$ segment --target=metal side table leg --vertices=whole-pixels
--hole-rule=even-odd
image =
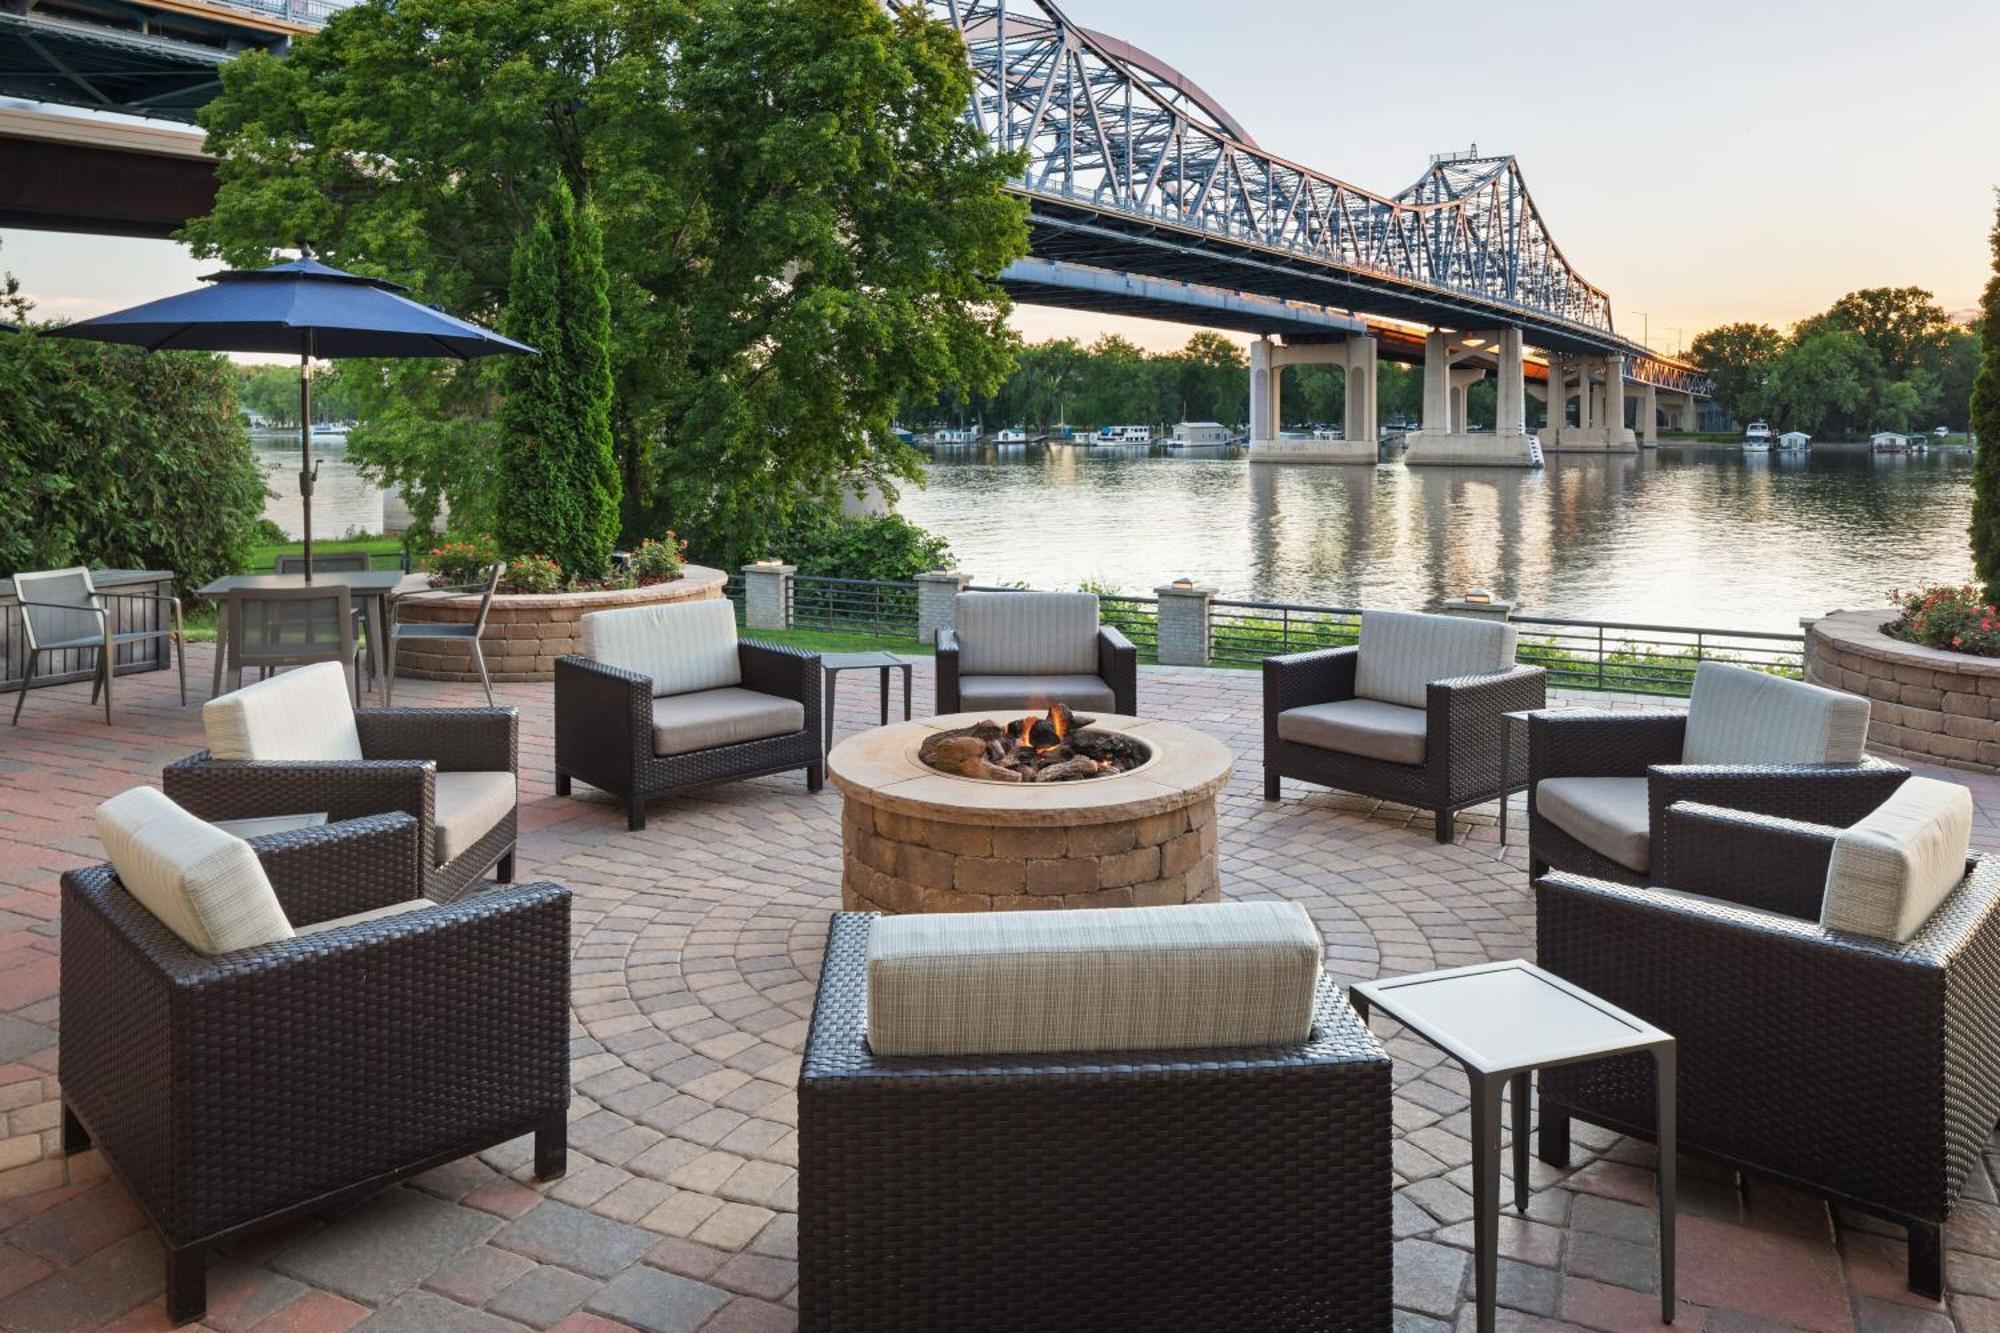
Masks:
[[[824,732],[823,749],[831,749],[833,742],[835,702],[837,692],[838,670],[824,672]]]
[[[890,668],[886,667],[879,668],[879,679],[878,683],[880,724],[887,727],[889,719]]]
[[[1516,1213],[1526,1216],[1530,1203],[1529,1175],[1530,1169],[1529,1136],[1530,1116],[1530,1071],[1522,1070],[1510,1079],[1512,1099],[1512,1166]]]
[[[1467,1069],[1472,1095],[1471,1107],[1475,1214],[1476,1326],[1479,1333],[1494,1333],[1497,1290],[1497,1274],[1500,1112],[1507,1081],[1505,1076],[1483,1075]]]
[[[1663,1322],[1673,1323],[1675,1309],[1675,1227],[1677,1200],[1677,1055],[1674,1043],[1668,1042],[1654,1048],[1658,1102],[1657,1115],[1659,1167],[1659,1233],[1660,1284]]]

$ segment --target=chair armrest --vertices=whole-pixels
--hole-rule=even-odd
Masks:
[[[439,772],[518,771],[518,711],[511,706],[491,708],[405,708],[356,710],[355,718],[364,755],[371,760],[403,759],[434,760]]]
[[[1117,714],[1132,715],[1137,713],[1137,652],[1134,646],[1120,630],[1113,626],[1100,625],[1097,634],[1097,653],[1098,675],[1113,690]]]
[[[1678,763],[1682,750],[1686,719],[1682,713],[1636,713],[1601,711],[1543,711],[1529,719],[1529,776],[1531,787],[1546,778],[1572,776],[1644,777],[1650,765]]]
[[[820,654],[809,650],[751,640],[740,640],[738,646],[739,663],[744,688],[801,702],[805,712],[804,730],[816,737],[820,736],[824,696],[824,677]]]
[[[1451,798],[1494,790],[1505,778],[1517,781],[1528,770],[1524,747],[1509,750],[1511,774],[1501,775],[1499,765],[1504,714],[1541,708],[1546,703],[1546,673],[1541,667],[1517,666],[1506,670],[1430,682],[1426,686],[1427,754],[1447,759],[1449,769],[1447,795]]]
[[[399,811],[417,818],[426,837],[435,822],[434,762],[428,760],[284,761],[222,761],[203,749],[163,768],[164,794],[199,818],[213,820],[324,812],[331,823]]]
[[[961,711],[961,697],[959,683],[959,660],[960,648],[955,628],[941,627],[936,632],[935,657],[935,713],[949,714]]]
[[[19,599],[14,603],[19,606],[90,613],[96,615],[102,620],[106,615],[104,608],[95,605],[60,602],[52,602],[35,599]]]
[[[1871,758],[1855,765],[1837,764],[1746,766],[1686,765],[1659,761],[1648,768],[1650,825],[1657,832],[1665,808],[1682,801],[1751,812],[1837,828],[1853,825],[1887,799],[1909,777],[1908,769]]]
[[[1819,919],[1827,871],[1838,828],[1689,802],[1675,802],[1664,811],[1653,838],[1651,880],[1659,885],[1809,921]]]
[[[557,769],[591,780],[591,773],[611,772],[629,777],[652,757],[653,701],[651,678],[572,654],[556,659],[554,681]]]
[[[290,923],[296,928],[424,896],[424,869],[418,821],[406,813],[398,812],[258,837],[250,841]]]
[[[1263,664],[1263,699],[1267,729],[1274,728],[1276,715],[1290,708],[1354,698],[1355,669],[1358,663],[1358,647],[1348,646],[1266,658]]]

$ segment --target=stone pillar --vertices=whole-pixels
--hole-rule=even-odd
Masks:
[[[1450,416],[1450,364],[1448,335],[1441,331],[1433,331],[1426,337],[1426,351],[1423,376],[1423,396],[1420,428],[1424,433],[1453,434]]]
[[[1580,356],[1576,361],[1577,379],[1577,430],[1581,433],[1591,429],[1593,412],[1596,400],[1596,392],[1592,377],[1592,359]]]
[[[941,570],[919,574],[916,579],[918,590],[918,640],[925,645],[935,645],[938,629],[955,628],[955,598],[971,583],[971,576],[957,570]]]
[[[1642,388],[1639,400],[1639,409],[1641,417],[1641,442],[1646,447],[1658,447],[1658,431],[1657,427],[1658,407],[1656,388],[1652,383],[1645,383]]]
[[[1263,336],[1252,342],[1249,351],[1249,390],[1250,436],[1252,440],[1266,440],[1278,438],[1270,411],[1271,401],[1270,386],[1273,374],[1273,343],[1271,337]]]
[[[1690,432],[1698,431],[1700,427],[1700,406],[1698,398],[1690,392],[1686,397],[1683,421],[1683,429]]]
[[[1181,583],[1160,586],[1155,590],[1158,598],[1157,657],[1161,665],[1190,666],[1209,666],[1211,659],[1210,607],[1216,592],[1215,587]]]
[[[1524,374],[1522,332],[1515,327],[1501,330],[1498,350],[1496,435],[1517,435],[1526,433],[1525,422],[1526,395]]]
[[[1347,354],[1343,426],[1346,439],[1350,441],[1364,441],[1373,446],[1379,438],[1377,404],[1378,344],[1373,336],[1361,336],[1350,339],[1346,345]]]
[[[754,629],[782,629],[791,627],[791,584],[798,567],[777,561],[749,563],[742,567],[744,583],[744,620],[746,627]]]

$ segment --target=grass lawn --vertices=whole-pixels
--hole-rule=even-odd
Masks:
[[[912,635],[875,634],[866,632],[801,629],[745,629],[740,632],[743,638],[797,647],[825,654],[882,651],[910,655],[934,655],[934,645],[923,644]]]
[[[364,536],[351,538],[315,540],[314,549],[316,555],[358,551],[369,552],[377,568],[392,567],[400,562],[402,547],[401,539],[393,536]],[[268,572],[274,568],[279,554],[302,554],[303,542],[286,542],[254,545],[246,572]]]

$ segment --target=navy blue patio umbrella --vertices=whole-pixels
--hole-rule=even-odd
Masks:
[[[406,298],[396,284],[339,270],[315,260],[308,252],[303,258],[257,270],[231,270],[203,276],[211,286],[44,331],[43,336],[78,338],[164,350],[297,354],[300,358],[301,488],[306,579],[311,579],[312,499],[317,468],[311,457],[310,362],[315,358],[451,356],[462,360],[500,353],[537,354],[535,349]]]

